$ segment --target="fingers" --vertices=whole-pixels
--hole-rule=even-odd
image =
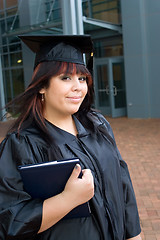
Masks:
[[[86,177],[90,175],[92,175],[91,170],[89,169],[84,169],[82,170],[83,176],[83,177],[87,176]]]
[[[73,171],[70,178],[73,179],[74,179],[78,178],[81,172],[81,166],[78,164],[76,164],[74,169],[73,170]],[[87,179],[91,178],[93,181],[93,177],[90,169],[83,169],[82,172],[83,173],[82,178],[85,179],[83,178]]]
[[[85,169],[82,171],[83,173],[82,179],[85,181],[86,186],[88,190],[88,193],[92,194],[91,195],[92,198],[94,194],[94,179],[90,169]]]
[[[82,178],[79,178],[79,175],[81,171],[81,167],[78,163],[73,170],[73,171],[65,186],[64,192],[65,196],[69,196],[68,199],[72,199],[72,204],[73,202],[75,206],[77,206],[88,201],[89,200],[94,196],[94,182],[92,174],[90,170],[88,169],[82,170],[83,176],[82,174]]]
[[[81,166],[78,164],[76,164],[74,168],[70,177],[70,180],[78,178],[79,175],[81,171]]]
[[[89,180],[93,181],[93,176],[90,169],[86,169],[82,170],[83,175],[82,178],[85,179],[83,178],[87,179],[91,179]]]

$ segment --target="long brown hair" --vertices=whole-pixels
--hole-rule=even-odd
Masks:
[[[41,129],[43,133],[48,134],[45,125],[45,120],[43,116],[43,104],[41,100],[42,95],[38,92],[43,88],[48,88],[50,83],[50,79],[54,76],[58,75],[62,73],[66,74],[70,73],[71,74],[80,74],[78,73],[84,74],[87,78],[88,92],[86,96],[77,113],[76,112],[77,117],[83,116],[90,110],[93,100],[93,82],[92,77],[90,73],[87,68],[83,65],[72,63],[61,62],[57,62],[51,61],[53,62],[43,62],[38,65],[34,71],[31,82],[24,92],[17,97],[12,101],[6,105],[6,108],[14,107],[16,114],[19,114],[19,116],[12,127],[9,131],[10,132],[16,131],[20,132],[20,130],[24,128],[33,123]]]

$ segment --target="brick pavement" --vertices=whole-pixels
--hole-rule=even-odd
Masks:
[[[113,129],[117,144],[123,158],[128,164],[130,172],[136,195],[139,211],[142,230],[142,236],[143,240],[160,240],[160,119],[139,119],[117,118],[118,119],[107,118],[111,124]],[[11,123],[11,121],[6,122],[8,123],[0,122],[0,141],[2,140],[5,134],[7,128]]]
[[[143,240],[160,240],[160,119],[135,119],[119,118],[117,119],[108,119],[113,129],[117,144],[123,158],[128,164],[137,199],[142,230],[142,236]]]

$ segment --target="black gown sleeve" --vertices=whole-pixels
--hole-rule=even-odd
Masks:
[[[140,234],[141,230],[139,219],[138,209],[137,206],[136,199],[130,175],[127,164],[122,158],[120,153],[117,147],[112,129],[108,121],[100,114],[98,114],[98,117],[99,119],[106,128],[107,126],[107,130],[109,134],[112,138],[113,139],[116,150],[120,164],[121,176],[123,188],[123,196],[125,208],[125,227],[126,239],[128,239],[136,236]]]
[[[16,134],[12,134],[1,143],[0,148],[0,240],[9,239],[28,239],[26,240],[34,239],[39,229],[41,224],[42,214],[42,208],[43,202],[39,199],[32,199],[30,195],[25,192],[23,188],[23,185],[20,174],[17,168],[19,164],[20,165],[26,163],[33,163],[34,159],[32,148],[28,142],[27,138],[23,137],[18,138]]]

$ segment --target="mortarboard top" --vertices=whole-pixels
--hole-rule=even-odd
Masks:
[[[18,36],[35,54],[36,52],[35,64],[35,68],[40,62],[51,61],[59,61],[75,63],[82,64],[84,65],[83,57],[83,53],[91,53],[93,50],[93,46],[92,41],[90,35],[20,35],[22,36]]]

